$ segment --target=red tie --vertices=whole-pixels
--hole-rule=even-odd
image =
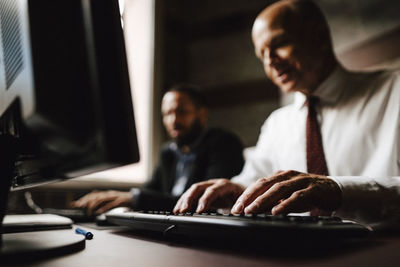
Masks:
[[[307,165],[307,169],[308,173],[324,175],[328,175],[328,170],[323,150],[321,134],[317,117],[315,106],[318,102],[318,98],[313,97],[309,97],[307,101],[308,109],[308,114],[306,124],[306,147]]]
[[[315,106],[318,102],[318,98],[313,97],[309,97],[307,101],[308,109],[308,114],[306,124],[306,141],[307,169],[308,173],[323,175],[328,175],[328,171],[323,149],[322,143],[322,139],[316,111]],[[328,216],[332,213],[324,211],[315,208],[310,211],[310,216]]]

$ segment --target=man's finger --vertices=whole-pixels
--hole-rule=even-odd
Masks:
[[[182,198],[183,197],[179,198],[173,209],[173,213],[179,213],[180,208],[181,206]]]
[[[118,197],[109,193],[98,193],[95,195],[93,195],[92,199],[88,201],[86,206],[89,212],[91,212],[97,209],[101,206],[108,203],[114,201]]]
[[[86,208],[88,211],[90,213],[97,209],[99,207],[104,203],[106,202],[105,200],[101,199],[95,199],[87,203]]]
[[[219,197],[224,195],[226,192],[234,193],[235,189],[233,184],[229,181],[225,179],[220,179],[222,180],[217,181],[206,189],[201,197],[198,202],[198,206],[196,210],[196,212],[200,213],[205,211],[209,209],[214,201]]]
[[[70,202],[71,206],[76,207],[85,207],[90,199],[92,198],[87,195],[75,201]]]
[[[272,183],[270,178],[261,178],[247,188],[238,199],[234,205],[231,211],[231,212],[235,214],[239,214],[243,213],[245,207],[252,202],[260,195],[264,193],[273,183]]]
[[[96,214],[100,214],[105,212],[113,208],[117,207],[121,204],[120,201],[116,200],[109,202],[104,205],[100,208],[95,211]]]
[[[314,208],[312,201],[311,193],[309,188],[305,188],[307,189],[300,190],[295,192],[288,198],[284,200],[274,207],[273,207],[271,212],[273,215],[282,214],[287,214],[293,212],[304,212],[309,211]]]
[[[102,192],[97,191],[93,191],[87,194],[75,201],[71,202],[71,206],[80,208],[85,207],[87,207],[91,201],[92,202],[95,198],[96,200],[101,193],[102,195]]]
[[[302,179],[294,179],[280,182],[275,184],[269,188],[266,192],[259,196],[251,203],[246,207],[245,207],[244,211],[246,214],[257,213],[263,212],[270,211],[272,207],[282,200],[287,198],[293,194],[293,192],[303,189],[308,186],[307,182]]]
[[[203,182],[194,184],[184,193],[178,201],[174,209],[173,210],[174,213],[183,213],[193,209],[194,204],[199,198],[203,193],[207,187],[213,184],[213,182],[209,181],[205,182]]]
[[[258,179],[258,180],[246,189],[244,193],[240,196],[233,207],[231,212],[237,214],[243,213],[245,208],[251,203],[258,197],[268,190],[275,184],[292,178],[300,173],[293,171],[277,171],[273,176]]]

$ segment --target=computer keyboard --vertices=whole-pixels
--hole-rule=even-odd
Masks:
[[[127,226],[135,229],[161,232],[166,236],[187,236],[191,238],[205,238],[254,239],[265,240],[265,238],[296,239],[301,238],[311,239],[330,238],[334,239],[343,238],[357,238],[367,236],[371,231],[369,228],[357,223],[351,221],[343,220],[337,217],[288,215],[284,216],[279,215],[275,216],[266,214],[244,215],[240,215],[213,213],[188,213],[176,215],[170,212],[154,211],[130,211],[119,214],[106,214],[107,220],[115,224]]]

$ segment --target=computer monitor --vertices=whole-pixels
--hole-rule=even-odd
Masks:
[[[71,178],[109,168],[137,162],[139,158],[132,102],[118,1],[102,0],[0,0],[0,7],[0,184],[0,223],[4,216],[9,189],[16,190]]]

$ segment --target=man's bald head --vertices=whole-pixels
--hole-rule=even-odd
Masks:
[[[333,51],[329,28],[327,23],[323,14],[317,5],[311,1],[305,0],[284,0],[275,3],[269,6],[258,15],[253,26],[252,32],[252,36],[257,56],[263,61],[265,70],[268,77],[284,91],[301,91],[308,94],[313,91],[332,70],[336,62]]]
[[[317,44],[326,46],[328,48],[332,49],[330,32],[329,27],[323,13],[320,9],[314,2],[307,0],[282,0],[271,5],[264,9],[257,17],[253,27],[253,33],[259,29],[260,24],[268,24],[268,26],[272,28],[283,27],[288,32],[297,36],[304,38],[305,41],[310,42],[310,44]]]

